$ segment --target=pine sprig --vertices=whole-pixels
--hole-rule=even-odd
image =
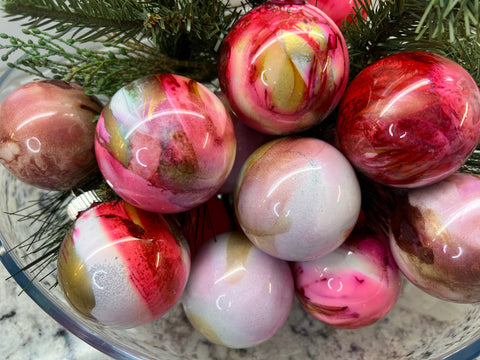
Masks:
[[[178,0],[176,1],[164,1],[158,6],[145,7],[144,13],[147,36],[156,44],[158,49],[165,49],[170,56],[184,58],[189,58],[191,53],[202,56],[206,49],[213,48],[214,52],[218,51],[221,41],[236,20],[246,12],[247,7],[246,2],[243,6],[232,7],[220,1],[202,0],[193,1],[187,0]]]
[[[73,1],[55,0],[4,0],[2,4],[5,12],[15,20],[27,20],[24,25],[34,28],[45,30],[55,29],[57,37],[67,37],[82,41],[107,41],[119,44],[134,40],[144,40],[153,48],[168,56],[181,60],[199,61],[199,57],[215,60],[220,43],[233,23],[251,7],[257,5],[262,0],[245,0],[235,6],[230,5],[228,1],[214,0],[174,0],[152,1],[124,0],[77,0]]]
[[[77,40],[60,38],[46,32],[35,29],[24,29],[23,32],[31,38],[25,41],[6,34],[0,34],[5,43],[0,42],[1,61],[7,61],[7,66],[16,68],[39,78],[53,78],[76,83],[84,87],[88,94],[101,94],[110,96],[127,83],[144,76],[157,73],[171,73],[184,74],[198,81],[207,81],[216,76],[216,68],[215,63],[200,61],[184,61],[167,57],[166,55],[144,44],[132,41],[125,44],[117,44],[106,42],[92,44],[87,47]],[[9,57],[19,52],[18,61],[8,62]]]
[[[15,218],[20,222],[25,222],[37,230],[29,237],[25,239],[15,247],[10,250],[21,249],[25,258],[28,258],[27,265],[22,268],[21,271],[30,270],[33,275],[31,281],[38,279],[42,280],[50,274],[49,265],[53,263],[57,260],[59,250],[65,234],[74,222],[67,215],[66,208],[71,198],[71,193],[68,191],[47,193],[39,199],[31,202],[25,207],[16,212],[7,214]]]
[[[422,3],[424,3],[426,9],[415,30],[419,37],[426,35],[432,38],[441,40],[447,38],[450,42],[454,42],[459,38],[469,38],[473,36],[478,37],[477,27],[479,23],[479,4],[478,0],[451,0],[446,2],[443,0],[430,0]]]
[[[384,57],[402,51],[426,51],[441,52],[444,43],[435,39],[419,37],[416,31],[420,19],[425,10],[421,2],[416,0],[404,0],[396,1],[390,0],[380,1],[374,4],[368,0],[355,0],[357,10],[354,15],[355,21],[348,23],[344,23],[344,35],[349,47],[350,67],[350,74],[352,79],[363,69]]]
[[[73,29],[75,30],[69,37],[84,41],[92,41],[104,36],[109,40],[115,39],[120,42],[135,38],[142,34],[143,26],[143,10],[138,1],[132,0],[76,0],[67,2],[58,0],[43,0],[39,1],[27,0],[3,0],[4,11],[16,20],[23,20],[30,19],[24,25],[34,28],[56,29],[58,32],[57,36],[62,36]]]
[[[367,0],[355,0],[357,9],[354,16],[355,21],[348,23],[344,23],[344,34],[349,47],[349,52],[351,67],[351,78],[353,79],[361,70],[386,56],[403,51],[430,51],[446,56],[459,63],[469,72],[478,84],[480,84],[480,48],[477,37],[476,29],[473,25],[473,19],[470,23],[469,33],[465,28],[465,19],[459,15],[465,13],[465,9],[461,8],[458,0],[445,0],[440,4],[442,11],[436,15],[440,17],[435,21],[436,17],[430,13],[434,7],[429,7],[429,0],[385,0],[374,4]],[[458,16],[452,20],[450,16],[444,18],[441,14],[453,14],[454,10]],[[480,12],[477,6],[471,16],[478,18]],[[454,37],[446,34],[446,30],[454,27]],[[442,36],[433,31],[434,23],[441,32]],[[438,0],[430,0],[432,3]]]

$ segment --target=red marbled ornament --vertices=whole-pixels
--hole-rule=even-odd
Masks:
[[[57,80],[43,80],[28,83],[16,89],[3,101],[0,107],[0,161],[15,177],[24,182],[43,189],[58,190],[68,189],[82,178],[88,170],[96,167],[94,147],[94,139],[95,129],[94,116],[99,114],[102,109],[101,104],[95,99],[86,95],[83,89],[77,85]]]
[[[268,1],[245,15],[236,23],[227,36],[223,44],[219,59],[219,69],[218,74],[221,88],[231,105],[233,110],[247,125],[260,132],[273,135],[297,133],[317,125],[327,117],[338,104],[347,85],[349,70],[349,59],[346,44],[342,34],[333,21],[324,13],[316,7],[297,1]]]
[[[458,64],[442,56],[426,52],[404,52],[389,56],[364,69],[353,81],[346,91],[339,108],[337,131],[340,147],[347,157],[359,171],[376,181],[391,186],[413,188],[435,183],[455,172],[469,156],[477,145],[480,135],[480,92],[475,82],[467,71]]]

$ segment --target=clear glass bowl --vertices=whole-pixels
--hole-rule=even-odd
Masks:
[[[78,337],[104,353],[118,359],[230,359],[315,359],[319,360],[342,359],[360,360],[369,359],[473,359],[480,354],[480,306],[452,304],[429,296],[405,281],[402,294],[398,302],[388,316],[369,327],[359,330],[339,330],[320,323],[307,314],[296,301],[287,322],[272,339],[256,347],[242,350],[233,350],[211,344],[192,328],[178,304],[162,318],[150,324],[133,329],[122,330],[103,327],[80,317],[69,307],[58,287],[50,288],[56,281],[54,272],[44,279],[34,278],[32,271],[20,271],[36,257],[30,255],[26,256],[27,249],[17,246],[35,231],[35,226],[27,222],[19,222],[17,217],[7,213],[14,213],[38,199],[44,192],[20,182],[12,177],[4,168],[0,167],[0,230],[0,258],[7,269],[25,292],[22,296],[30,296],[37,304],[60,324]],[[18,71],[7,70],[0,77],[0,101],[13,90],[30,79]],[[55,270],[55,263],[50,267]]]

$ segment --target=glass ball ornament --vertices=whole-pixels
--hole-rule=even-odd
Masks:
[[[231,105],[234,112],[249,126],[260,132],[275,135],[281,135],[295,133],[308,129],[318,124],[328,116],[338,104],[347,84],[349,71],[349,61],[346,43],[339,29],[331,19],[317,8],[300,1],[268,1],[244,15],[232,28],[225,39],[220,53],[218,74],[221,88]]]
[[[293,278],[288,263],[270,256],[256,248],[242,233],[229,232],[220,235],[204,244],[193,260],[190,278],[182,298],[183,307],[187,317],[195,329],[211,342],[231,348],[248,348],[259,344],[269,339],[282,327],[290,312],[294,298]]]
[[[475,149],[480,137],[480,91],[470,74],[458,64],[442,56],[427,52],[403,52],[385,57],[362,71],[350,84],[340,105],[337,126],[337,133],[341,150],[358,170],[375,181],[390,186],[409,188],[425,186],[439,181],[454,173]]]
[[[114,94],[102,113],[97,125],[95,141],[96,156],[101,171],[107,181],[116,193],[125,200],[135,206],[148,211],[163,213],[175,213],[189,210],[205,202],[218,192],[230,173],[235,158],[236,142],[233,125],[228,113],[223,104],[214,93],[198,82],[178,75],[163,74],[148,76],[137,80],[127,85]]]
[[[254,152],[247,160],[242,169],[234,196],[234,205],[238,222],[248,238],[259,248],[272,256],[289,261],[303,261],[322,256],[340,246],[354,228],[360,212],[361,198],[360,188],[355,172],[345,157],[333,146],[319,139],[304,137],[285,137],[267,143]]]
[[[49,190],[65,190],[81,181],[87,172],[96,170],[94,143],[95,126],[94,119],[102,110],[102,104],[96,99],[86,95],[83,88],[75,84],[57,80],[40,80],[29,82],[20,86],[11,92],[0,105],[0,161],[10,173],[23,182],[36,187]]]
[[[190,256],[188,246],[176,225],[160,214],[146,212],[121,200],[111,202],[94,204],[88,209],[80,213],[61,245],[57,266],[58,281],[67,301],[78,313],[103,325],[116,327],[129,328],[148,323],[162,316],[177,303],[185,287],[190,271]]]
[[[309,261],[292,263],[292,270],[294,277],[297,296],[306,311],[318,320],[338,328],[355,329],[371,325],[383,317],[392,309],[400,295],[402,284],[400,273],[391,253],[387,237],[380,233],[376,233],[366,228],[356,228],[342,245],[323,257]]]
[[[480,201],[480,178],[470,174],[456,173],[440,182],[426,187],[410,190],[400,201],[392,216],[390,230],[390,241],[393,255],[402,273],[414,284],[429,294],[444,300],[462,303],[480,303],[480,269],[478,262],[480,255]]]

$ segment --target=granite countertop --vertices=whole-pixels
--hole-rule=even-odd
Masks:
[[[4,360],[78,360],[107,360],[111,358],[103,354],[70,333],[61,326],[38,306],[27,294],[20,294],[21,289],[13,279],[8,279],[9,273],[0,262],[0,292],[1,296],[0,309],[0,358]]]

